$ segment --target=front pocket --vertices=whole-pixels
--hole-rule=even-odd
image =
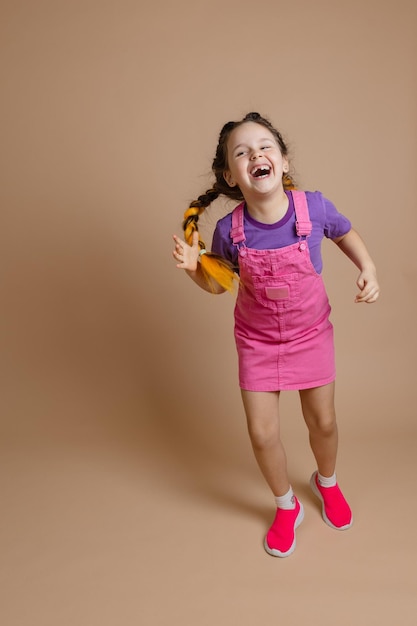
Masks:
[[[253,279],[254,294],[257,301],[263,305],[273,310],[286,309],[298,304],[300,298],[299,277],[299,273],[291,273],[280,276],[254,276]]]

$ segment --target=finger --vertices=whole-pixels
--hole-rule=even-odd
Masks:
[[[194,231],[192,237],[192,247],[198,247],[199,243],[199,235],[198,231]]]
[[[185,241],[184,241],[177,236],[174,233],[173,238],[177,245],[181,246],[185,246]]]
[[[376,301],[379,295],[379,288],[376,287],[371,289],[367,289],[366,291],[362,292],[356,296],[355,301],[360,303],[361,302],[369,303],[374,302]]]
[[[370,295],[362,295],[358,294],[355,299],[355,302],[359,303],[364,302],[366,302],[369,296]]]
[[[369,295],[369,291],[364,289],[364,290],[361,291],[356,295],[355,300],[357,302],[361,302],[365,301],[370,294]]]
[[[187,246],[186,242],[181,239],[177,236],[173,234],[173,238],[175,242],[175,246],[174,255],[177,260],[182,260],[184,252]]]
[[[173,252],[173,257],[178,261],[181,263],[183,263],[185,259],[184,258],[184,253],[183,249],[179,248],[178,249],[178,245],[175,250]]]
[[[185,269],[187,266],[186,262],[183,260],[182,256],[179,255],[175,253],[173,255],[175,260],[177,261],[176,267],[181,269]]]
[[[378,288],[374,288],[370,293],[368,297],[365,301],[367,303],[372,303],[376,301],[378,299],[379,295],[379,290]]]
[[[363,289],[358,293],[357,293],[355,297],[356,301],[362,301],[367,295],[367,290]]]

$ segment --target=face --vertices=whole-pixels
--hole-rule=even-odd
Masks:
[[[252,122],[245,122],[232,131],[227,143],[227,150],[228,170],[224,172],[224,177],[229,186],[238,185],[246,200],[252,197],[272,194],[278,192],[283,193],[282,175],[284,170],[288,170],[288,161],[282,155],[276,139],[269,130],[262,125]]]

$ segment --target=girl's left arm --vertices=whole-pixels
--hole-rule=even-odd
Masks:
[[[362,239],[358,233],[352,228],[348,233],[341,237],[332,239],[338,246],[359,269],[360,273],[356,283],[360,290],[355,298],[355,302],[359,303],[361,302],[372,303],[376,301],[379,295],[380,290],[376,273],[376,268]]]

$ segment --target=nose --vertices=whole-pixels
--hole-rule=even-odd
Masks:
[[[253,160],[257,159],[260,155],[260,151],[258,150],[254,150],[251,155],[251,160]]]

